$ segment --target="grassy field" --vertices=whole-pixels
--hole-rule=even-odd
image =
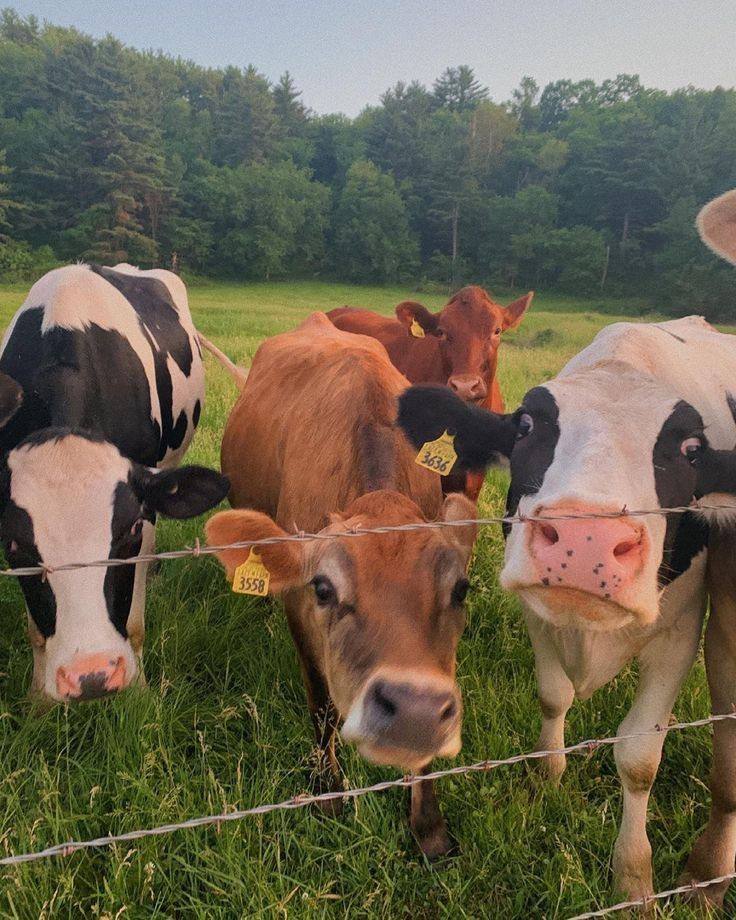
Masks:
[[[338,819],[327,819],[306,809],[249,819],[216,830],[201,829],[0,871],[0,916],[18,918],[261,917],[467,917],[562,918],[612,902],[610,860],[620,809],[619,786],[610,748],[589,757],[572,758],[560,789],[549,789],[522,767],[504,767],[488,775],[443,780],[438,792],[461,854],[437,868],[430,868],[419,855],[407,827],[405,794],[398,791],[359,799]],[[32,671],[21,594],[14,581],[0,584],[3,617],[0,638],[0,853],[23,852],[73,838],[84,838],[283,799],[306,789],[312,734],[296,660],[280,604],[232,595],[215,560],[204,558],[164,563],[149,584],[145,665],[150,687],[94,704],[57,708],[33,718],[25,695]],[[458,762],[503,757],[533,748],[539,725],[531,651],[516,601],[497,588],[503,546],[499,528],[484,529],[473,566],[468,625],[459,651],[459,676],[465,700],[464,747]],[[262,338],[289,328],[312,311],[349,303],[388,311],[411,291],[307,284],[199,285],[190,289],[193,312],[200,329],[241,362],[248,363]],[[673,886],[694,838],[707,817],[710,738],[701,728],[669,736],[651,805],[650,833],[658,888]],[[502,346],[501,383],[509,405],[516,405],[526,388],[550,376],[614,317],[611,304],[568,302],[539,296],[523,326]],[[570,712],[568,740],[611,735],[633,697],[634,675],[627,673]],[[236,390],[222,370],[208,359],[208,401],[189,460],[218,465],[221,432]],[[700,662],[675,707],[679,720],[706,716],[709,704]],[[346,781],[354,787],[392,776],[392,771],[369,767],[349,749],[341,750]],[[179,548],[202,533],[203,520],[160,525],[159,549]],[[507,479],[498,472],[490,476],[481,501],[482,513],[501,513]],[[0,289],[0,318],[3,328],[24,296],[23,288]],[[691,913],[680,906],[664,909],[662,916],[683,918]],[[445,300],[435,295],[419,297],[433,309]]]

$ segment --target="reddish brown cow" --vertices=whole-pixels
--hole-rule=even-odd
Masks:
[[[333,789],[341,789],[333,737],[339,717],[345,719],[343,733],[369,760],[414,771],[425,769],[434,756],[454,756],[460,750],[461,698],[455,679],[456,648],[464,623],[465,570],[476,531],[472,526],[320,541],[266,545],[261,550],[273,593],[284,593],[286,615],[298,652],[320,753],[321,775]],[[394,426],[397,396],[409,385],[374,339],[340,332],[323,314],[315,314],[295,330],[265,341],[257,352],[241,394],[227,422],[222,445],[222,468],[230,474],[232,504],[241,509],[218,513],[207,524],[207,539],[212,546],[276,536],[300,529],[332,534],[379,525],[474,517],[475,506],[461,494],[443,500],[438,477],[415,464],[416,451]],[[447,852],[450,843],[430,782],[412,788],[411,826],[424,852],[431,857]],[[218,553],[230,579],[249,553],[245,549]]]
[[[326,314],[340,330],[372,336],[383,344],[393,364],[413,383],[445,383],[463,399],[500,413],[505,409],[496,372],[502,333],[519,325],[533,298],[533,291],[505,307],[494,302],[485,290],[478,286],[468,286],[455,293],[442,310],[434,315],[421,304],[406,300],[396,307],[396,320],[362,309],[343,306]],[[464,483],[465,492],[473,500],[477,500],[483,483],[483,474],[470,473]],[[463,488],[463,481],[456,482],[454,476],[449,488]],[[424,335],[420,337],[412,333],[417,323]]]

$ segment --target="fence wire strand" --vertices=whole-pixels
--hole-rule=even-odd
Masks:
[[[736,712],[712,715],[705,718],[688,722],[678,722],[645,731],[582,741],[562,748],[527,752],[502,759],[490,759],[420,775],[411,775],[381,782],[368,786],[330,792],[317,795],[299,794],[282,801],[214,815],[200,816],[177,822],[84,840],[56,844],[41,850],[7,856],[0,859],[0,866],[11,866],[57,856],[67,856],[78,850],[97,848],[168,834],[183,830],[214,825],[218,827],[227,822],[239,821],[247,817],[297,809],[338,799],[354,799],[370,793],[382,792],[392,788],[407,787],[446,777],[488,772],[497,768],[539,759],[552,755],[565,755],[582,752],[591,754],[602,746],[610,746],[643,737],[706,726],[720,721],[736,719]]]
[[[503,759],[491,759],[416,776],[407,776],[362,787],[313,795],[299,794],[285,800],[219,814],[200,816],[177,822],[84,840],[69,841],[38,850],[0,858],[0,866],[14,866],[57,856],[65,857],[79,850],[95,849],[206,826],[216,826],[253,816],[298,809],[337,799],[355,799],[364,795],[448,777],[488,772],[497,768],[540,759],[552,755],[564,755],[583,752],[591,754],[601,747],[656,734],[706,726],[720,721],[736,719],[735,713],[713,715],[696,721],[675,723],[648,731],[582,741],[559,749],[526,752]],[[244,549],[290,542],[327,541],[379,534],[459,527],[571,520],[585,520],[723,511],[733,512],[736,505],[696,505],[664,508],[588,513],[497,516],[447,521],[421,522],[363,528],[358,527],[330,534],[301,532],[290,535],[212,546],[201,546],[198,539],[193,547],[170,551],[141,555],[127,559],[109,559],[51,565],[44,563],[34,566],[0,569],[0,576],[23,577],[73,571],[86,568],[123,566],[209,555],[232,549]],[[688,894],[736,879],[735,872],[715,878],[683,885],[638,899],[626,901],[575,916],[570,920],[588,920],[635,908],[645,908],[655,901],[665,900],[680,894]]]
[[[226,550],[241,549],[292,542],[325,541],[364,537],[369,535],[473,526],[479,527],[492,525],[577,520],[615,519],[625,517],[649,516],[724,511],[734,513],[736,505],[710,505],[698,504],[692,505],[640,510],[630,510],[625,507],[619,511],[549,515],[529,515],[497,516],[444,521],[427,521],[384,526],[347,528],[343,531],[330,533],[299,532],[282,536],[235,542],[229,544],[201,546],[198,539],[194,546],[176,550],[140,555],[125,559],[111,558],[92,561],[67,563],[55,565],[44,562],[33,566],[0,569],[0,576],[13,577],[42,576],[88,568],[146,564],[152,562],[212,555]]]

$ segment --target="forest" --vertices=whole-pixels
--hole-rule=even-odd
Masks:
[[[560,79],[543,87],[524,76],[509,100],[499,102],[466,65],[447,68],[429,88],[417,82],[395,84],[356,117],[310,112],[288,71],[274,84],[252,66],[211,69],[161,53],[133,50],[110,35],[100,40],[5,9],[0,16],[0,280],[23,281],[60,262],[79,260],[173,267],[190,275],[255,280],[333,278],[358,283],[451,287],[472,282],[505,289],[535,289],[646,302],[674,315],[698,312],[716,320],[736,320],[736,272],[710,254],[698,239],[693,220],[703,202],[736,185],[736,92],[733,88],[662,90],[643,86],[637,76],[622,74],[601,83]]]

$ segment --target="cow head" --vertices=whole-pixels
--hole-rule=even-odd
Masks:
[[[705,525],[692,515],[659,515],[611,517],[593,520],[575,520],[575,515],[618,515],[623,509],[642,510],[688,505],[696,494],[715,485],[728,486],[728,457],[702,465],[704,457],[711,457],[700,414],[667,387],[622,361],[607,361],[577,373],[568,374],[528,392],[521,407],[510,417],[467,406],[441,388],[413,387],[400,398],[399,423],[415,444],[440,429],[454,431],[459,465],[472,469],[484,468],[499,451],[511,454],[511,481],[507,504],[508,515],[549,517],[555,520],[516,523],[507,528],[506,562],[500,578],[503,586],[519,593],[535,613],[558,626],[583,626],[606,630],[631,623],[646,625],[658,617],[660,589],[686,568],[703,545]],[[513,450],[504,431],[515,429]]]
[[[466,566],[475,536],[474,526],[364,536],[359,538],[263,545],[258,549],[270,575],[271,593],[302,588],[300,619],[303,638],[316,655],[335,706],[344,720],[343,734],[369,761],[417,770],[436,756],[453,756],[459,752],[462,704],[455,678],[457,644],[465,623],[464,600],[467,589]],[[378,525],[419,523],[423,518],[417,506],[404,495],[388,490],[369,493],[353,502],[343,513],[333,515],[323,535]],[[246,509],[218,513],[206,524],[207,539],[212,546],[287,535],[266,515]],[[474,517],[475,506],[462,495],[451,495],[444,503],[442,517],[448,521]],[[230,577],[250,552],[242,549],[217,552]]]
[[[622,510],[644,510],[689,505],[697,489],[698,461],[707,444],[702,417],[693,407],[651,377],[622,362],[612,361],[561,377],[528,392],[517,414],[518,439],[511,457],[511,481],[507,505],[508,513],[566,519],[514,524],[508,534],[505,565],[500,577],[503,586],[518,592],[536,614],[556,625],[608,629],[632,624],[646,626],[658,618],[660,589],[685,570],[705,543],[704,526],[690,516],[636,515],[576,521],[575,515],[621,514]]]
[[[46,564],[53,570],[68,563],[113,558],[132,558],[140,552],[143,529],[159,514],[180,519],[197,515],[219,503],[227,493],[228,480],[214,471],[194,467],[158,472],[134,463],[122,456],[114,445],[85,433],[68,429],[46,429],[27,438],[7,454],[0,464],[0,534],[8,561],[13,568]],[[29,616],[30,636],[35,649],[34,690],[54,700],[86,699],[120,690],[135,680],[139,668],[127,631],[137,567],[133,564],[117,567],[94,567],[19,578]]]
[[[468,286],[456,292],[440,313],[432,314],[422,305],[411,301],[403,302],[396,307],[397,318],[409,328],[416,321],[426,334],[437,338],[448,386],[462,398],[471,402],[481,402],[489,395],[496,369],[498,352],[503,332],[518,327],[533,298],[533,291],[505,307],[494,302],[485,290],[477,286]]]

